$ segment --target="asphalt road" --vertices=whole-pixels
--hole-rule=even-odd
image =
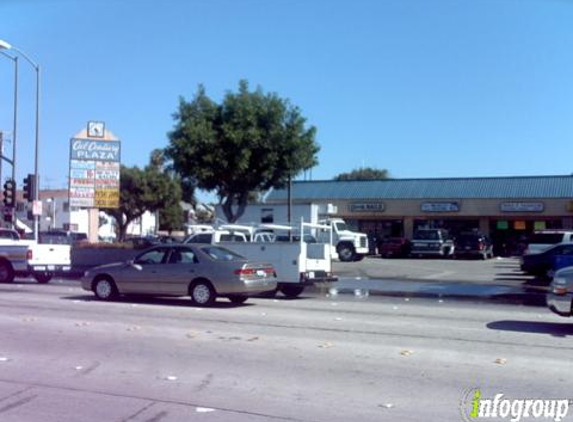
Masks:
[[[271,421],[462,421],[460,403],[468,389],[480,387],[484,398],[500,393],[513,398],[573,398],[572,383],[573,323],[550,313],[546,308],[431,299],[306,295],[299,300],[254,299],[239,307],[222,300],[214,309],[193,308],[185,299],[132,299],[109,303],[98,302],[71,281],[57,281],[45,286],[26,282],[0,286],[0,421],[5,422],[92,422]],[[573,420],[572,408],[565,420]],[[463,405],[463,413],[469,413],[469,406]]]

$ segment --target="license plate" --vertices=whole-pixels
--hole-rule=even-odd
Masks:
[[[47,268],[49,271],[53,271],[55,270],[55,266],[53,265],[48,265]]]
[[[314,279],[315,277],[315,272],[309,272],[308,274],[308,278],[310,279]]]
[[[262,270],[257,270],[256,273],[258,277],[264,277],[266,276],[266,272]]]
[[[469,250],[472,248],[470,246],[466,246],[465,249],[465,250]]]

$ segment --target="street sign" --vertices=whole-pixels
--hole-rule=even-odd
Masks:
[[[42,201],[40,200],[35,200],[33,201],[32,214],[35,216],[41,216],[42,214]]]

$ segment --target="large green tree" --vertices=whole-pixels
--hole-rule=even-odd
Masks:
[[[184,222],[184,213],[180,202],[184,194],[188,194],[186,198],[190,203],[194,203],[194,188],[185,191],[178,176],[174,174],[167,165],[167,159],[163,149],[154,149],[150,155],[150,162],[146,170],[154,173],[160,177],[166,177],[171,178],[172,182],[171,184],[172,194],[167,197],[161,208],[157,209],[159,219],[158,223],[159,229],[170,233],[174,230],[179,230],[183,228]]]
[[[125,240],[126,232],[128,225],[135,220],[140,217],[147,211],[154,212],[165,208],[166,204],[176,201],[178,204],[181,198],[181,190],[179,184],[171,177],[167,174],[159,170],[151,164],[143,169],[136,167],[130,167],[122,166],[120,176],[120,206],[116,209],[106,209],[105,211],[115,219],[118,229],[118,240],[121,241]]]
[[[239,82],[238,92],[228,92],[220,104],[208,97],[203,86],[199,86],[194,98],[190,102],[180,99],[178,110],[174,115],[175,123],[174,130],[168,134],[170,142],[165,153],[172,161],[173,168],[180,176],[182,180],[206,191],[215,191],[219,198],[228,222],[234,222],[243,214],[251,193],[285,185],[289,177],[294,177],[302,171],[316,165],[319,147],[315,140],[316,128],[307,124],[299,109],[273,93],[264,93],[260,87],[251,92],[245,80]]]
[[[350,172],[342,173],[334,177],[334,180],[340,181],[357,180],[384,180],[390,178],[390,174],[388,170],[384,169],[380,169],[369,167],[359,168],[355,169]]]

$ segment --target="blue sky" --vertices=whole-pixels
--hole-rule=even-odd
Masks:
[[[27,52],[42,68],[42,94],[40,171],[43,187],[61,188],[67,186],[69,139],[91,120],[102,120],[121,141],[123,164],[145,166],[152,149],[165,147],[180,94],[189,100],[201,82],[211,97],[219,101],[227,90],[235,90],[240,78],[291,100],[318,130],[317,140],[321,146],[319,165],[313,171],[313,179],[326,179],[364,165],[388,169],[396,178],[417,178],[572,174],[573,162],[573,0],[235,0],[0,0],[0,38]],[[33,171],[34,71],[22,61],[20,68],[20,90],[18,184],[26,173]],[[0,130],[12,129],[13,64],[0,56]]]

